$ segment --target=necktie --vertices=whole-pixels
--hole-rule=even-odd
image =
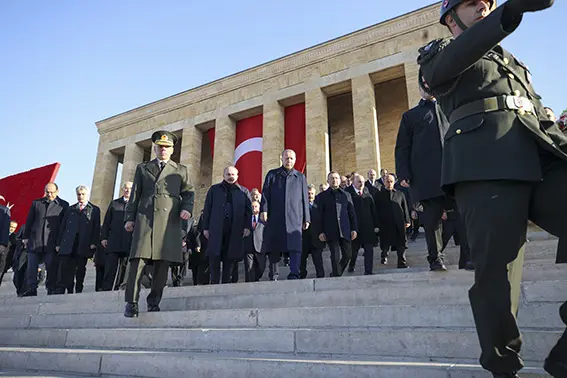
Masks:
[[[165,162],[163,161],[161,161],[159,162],[160,170],[164,170],[163,169],[165,165]]]
[[[252,225],[254,230],[256,227],[257,223],[256,216],[253,216]]]
[[[359,191],[359,196],[362,196],[363,192],[362,194],[362,191]]]
[[[80,208],[79,206],[80,211],[84,211],[83,210],[85,206],[83,203],[80,203]]]

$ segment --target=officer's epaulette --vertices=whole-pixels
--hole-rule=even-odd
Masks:
[[[453,39],[448,37],[446,38],[436,39],[430,42],[426,45],[422,47],[418,50],[419,54],[417,61],[417,63],[421,65],[428,62],[432,58],[449,44]]]

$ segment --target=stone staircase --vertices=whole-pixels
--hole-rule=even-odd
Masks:
[[[446,273],[430,273],[424,263],[425,243],[420,240],[410,245],[408,257],[411,269],[399,270],[377,264],[377,274],[370,276],[347,274],[343,277],[209,286],[167,288],[159,313],[146,313],[142,301],[140,317],[134,320],[123,317],[123,292],[88,293],[47,297],[42,289],[36,298],[14,298],[12,283],[4,282],[0,291],[0,377],[33,376],[22,371],[36,371],[37,377],[105,376],[154,377],[387,377],[462,378],[491,377],[478,366],[479,349],[467,293],[473,279],[473,273],[457,270],[453,264]],[[534,233],[527,248],[519,316],[524,338],[523,356],[527,366],[521,377],[545,377],[542,367],[543,360],[564,329],[558,314],[558,307],[567,297],[567,266],[554,264],[556,241]],[[454,248],[449,248],[448,263],[455,263],[459,252]],[[87,287],[93,289],[94,271],[89,269]],[[362,272],[363,259],[359,258],[357,272]]]

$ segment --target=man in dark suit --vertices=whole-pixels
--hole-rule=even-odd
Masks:
[[[4,262],[0,262],[0,268],[3,263],[4,267],[0,271],[0,285],[1,285],[3,278],[5,274],[13,265],[13,258],[18,241],[17,240],[18,233],[16,231],[18,224],[16,221],[9,221],[9,231],[8,244],[7,248],[6,255]]]
[[[82,293],[84,285],[84,280],[86,273],[86,266],[89,258],[92,258],[100,242],[100,209],[89,201],[89,190],[85,185],[81,185],[76,188],[77,198],[78,202],[68,208],[62,222],[56,250],[59,256],[59,272],[55,294],[76,293]]]
[[[126,285],[125,296],[126,303],[124,317],[137,317],[139,313],[138,303],[140,292],[140,279],[147,263],[153,264],[153,273],[150,293],[147,298],[148,312],[161,311],[159,306],[168,277],[170,263],[182,263],[182,221],[186,221],[191,217],[194,201],[194,192],[189,182],[187,166],[170,161],[178,137],[169,131],[157,131],[152,134],[153,147],[157,158],[148,162],[139,164],[136,169],[131,196],[126,206],[124,219],[126,231],[133,232],[130,253],[130,267]]]
[[[43,261],[47,269],[46,286],[48,295],[55,293],[58,276],[59,260],[55,248],[57,245],[57,240],[64,215],[69,205],[67,202],[58,197],[59,189],[55,183],[48,183],[44,189],[45,196],[39,200],[34,200],[28,213],[23,236],[23,242],[26,247],[27,259],[27,277],[26,279],[27,289],[23,296],[36,296],[38,283],[38,265]]]
[[[517,29],[526,13],[545,9],[553,5],[553,0],[508,0],[498,8],[495,1],[473,2],[461,0],[447,0],[442,3],[440,22],[448,27],[454,37],[433,41],[419,51],[420,85],[437,98],[443,111],[449,118],[450,126],[445,136],[442,173],[442,184],[445,190],[454,195],[465,222],[472,255],[476,266],[475,281],[469,293],[482,352],[479,363],[497,377],[516,377],[523,364],[519,354],[522,342],[516,320],[511,308],[511,293],[506,266],[515,260],[525,241],[528,219],[560,239],[567,236],[567,198],[564,194],[567,190],[567,138],[547,116],[539,96],[533,87],[528,67],[501,46],[501,41]],[[543,366],[554,377],[567,377],[567,333]]]
[[[252,223],[251,234],[244,239],[245,263],[245,278],[246,282],[256,282],[261,279],[265,270],[267,257],[263,245],[263,236],[265,225],[259,220],[260,207],[260,203],[254,200],[251,205],[252,207]]]
[[[384,186],[380,192],[376,195],[376,204],[379,222],[380,233],[381,263],[386,265],[389,249],[396,250],[398,255],[398,268],[407,268],[405,253],[407,241],[406,230],[410,225],[410,216],[406,200],[404,194],[394,188],[395,179],[394,175],[390,174],[384,179]]]
[[[361,247],[364,249],[364,271],[365,275],[373,274],[374,246],[377,241],[376,233],[378,232],[378,227],[379,221],[374,199],[368,188],[365,187],[364,179],[362,175],[355,173],[353,181],[353,185],[347,188],[347,192],[351,195],[356,215],[358,228],[357,238],[352,241],[352,258],[351,258],[348,271],[355,272],[355,266],[358,253]]]
[[[422,99],[417,106],[404,113],[401,120],[395,148],[396,167],[401,187],[410,188],[411,202],[420,202],[423,207],[422,219],[424,224],[428,254],[427,258],[432,271],[442,271],[446,270],[443,259],[442,216],[447,207],[447,201],[441,187],[441,174],[442,140],[449,126],[448,121],[440,109],[434,97],[421,90]]]
[[[331,256],[332,272],[332,277],[338,277],[342,275],[352,256],[351,241],[357,238],[357,221],[351,195],[341,188],[340,189],[341,179],[339,173],[335,171],[331,171],[328,175],[328,182],[330,186],[327,190],[316,197],[317,211],[317,219],[318,223],[316,226],[320,241],[328,244]],[[342,252],[341,258],[339,262],[339,253]]]
[[[372,169],[370,169],[367,173],[367,180],[364,185],[368,190],[373,197],[375,193],[380,190],[382,186],[378,180],[377,179],[377,174],[376,170]]]
[[[0,205],[0,285],[1,285],[8,254],[9,250],[10,238],[10,210],[5,205]]]
[[[243,258],[243,239],[249,235],[252,226],[250,197],[248,190],[237,183],[238,177],[238,171],[235,167],[231,166],[224,169],[224,178],[222,182],[214,185],[208,190],[203,211],[203,234],[208,240],[207,254],[209,258],[211,277],[211,284],[219,284],[221,280],[221,261],[222,263],[222,283],[230,283],[233,272],[233,264]]]
[[[319,240],[318,234],[314,229],[314,227],[310,227],[303,231],[302,238],[302,247],[300,267],[300,278],[307,278],[307,260],[310,253],[315,267],[317,278],[323,278],[325,275],[322,254],[325,244]],[[316,187],[311,183],[308,187],[308,196],[310,212],[310,216],[313,224],[317,224],[316,220],[318,216],[317,209],[317,204],[315,203],[316,193]]]
[[[290,259],[290,272],[287,279],[296,279],[300,277],[299,268],[301,255],[302,237],[302,231],[308,228],[310,224],[309,205],[307,195],[307,181],[303,174],[294,169],[296,155],[293,150],[285,149],[282,154],[283,165],[276,169],[270,170],[265,177],[262,193],[262,198],[260,219],[267,224],[264,233],[266,251],[269,255],[270,262],[269,279],[276,281],[278,277],[278,265],[281,253],[289,253]]]
[[[192,217],[188,222],[188,227],[187,234],[185,238],[185,245],[188,255],[188,267],[192,272],[192,279],[193,285],[206,284],[202,282],[202,273],[200,273],[202,263],[207,260],[202,249],[200,227],[202,215],[202,210],[199,219]],[[207,277],[206,283],[208,283],[211,277]],[[207,274],[210,274],[207,269]]]
[[[110,291],[121,284],[124,279],[124,273],[125,261],[130,251],[132,237],[132,233],[127,232],[124,228],[124,218],[126,205],[129,201],[133,183],[131,182],[125,182],[122,187],[122,196],[112,201],[107,210],[101,230],[101,243],[106,251],[104,266],[104,276],[102,286],[102,291]]]

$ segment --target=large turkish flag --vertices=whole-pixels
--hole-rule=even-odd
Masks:
[[[5,199],[11,209],[11,219],[18,222],[19,227],[26,222],[27,215],[33,200],[40,198],[44,196],[44,188],[47,183],[54,181],[60,167],[59,163],[52,164],[26,171],[0,179],[0,193]]]
[[[306,163],[306,131],[305,108],[305,103],[300,103],[285,108],[285,139],[284,144],[286,149],[293,149],[296,153],[296,162],[294,168],[300,172],[305,173]]]
[[[257,188],[261,191],[262,181],[262,165],[263,123],[263,116],[262,114],[241,120],[236,122],[235,151],[234,160],[235,166],[239,171],[239,184],[249,189]]]

